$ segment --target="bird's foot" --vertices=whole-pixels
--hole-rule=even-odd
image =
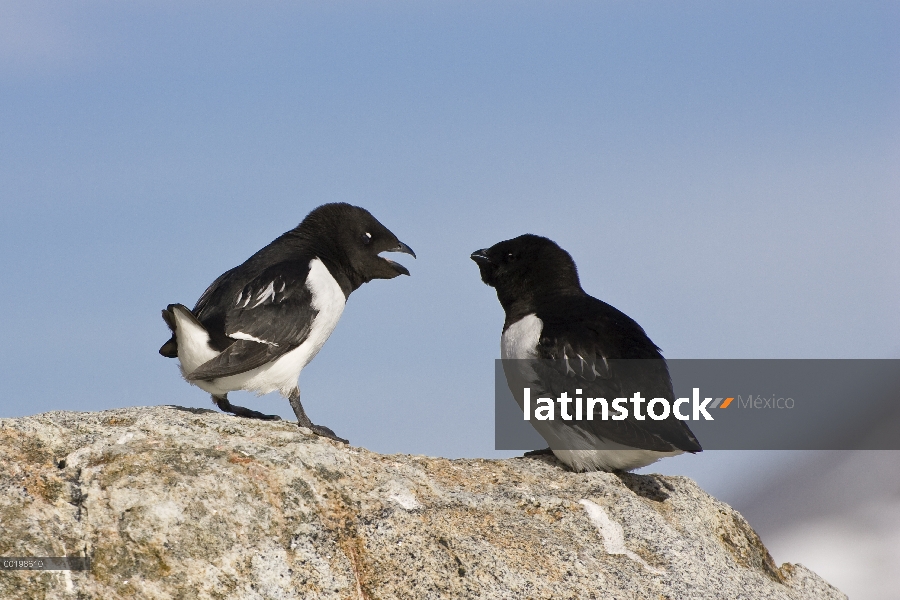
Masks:
[[[543,449],[530,451],[524,453],[522,457],[543,456],[548,455],[552,455],[554,454],[552,449],[548,447]]]
[[[305,412],[299,399],[300,394],[299,389],[295,389],[288,397],[289,402],[298,420],[298,426],[307,428],[317,435],[331,439],[342,443],[349,444],[348,440],[339,437],[328,427],[313,424]]]
[[[220,398],[213,396],[213,401],[222,411],[230,413],[236,416],[261,420],[278,421],[282,419],[277,415],[269,415],[250,409],[232,404],[225,398]]]
[[[349,441],[346,439],[338,437],[330,428],[324,426],[311,424],[306,425],[311,431],[317,435],[331,439],[345,444],[349,444]]]
[[[272,421],[278,421],[282,420],[280,416],[276,415],[269,415],[253,410],[242,407],[235,406],[234,408],[239,409],[240,412],[236,411],[232,412],[237,416],[261,420]]]

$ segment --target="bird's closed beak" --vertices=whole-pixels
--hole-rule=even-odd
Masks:
[[[482,249],[474,252],[469,257],[478,264],[483,265],[491,264],[492,262],[487,254],[488,250],[486,249]]]

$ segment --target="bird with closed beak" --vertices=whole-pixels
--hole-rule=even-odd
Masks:
[[[531,386],[553,397],[568,389],[596,398],[626,398],[641,391],[649,398],[661,398],[670,403],[675,399],[667,366],[659,349],[635,321],[617,309],[585,292],[581,286],[575,263],[569,254],[553,241],[544,237],[526,234],[472,253],[471,257],[478,265],[483,282],[494,288],[506,315],[501,337],[501,353],[507,384],[522,407],[525,387]],[[583,419],[531,420],[532,424],[550,445],[549,451],[575,471],[629,470],[647,465],[661,458],[688,452],[701,452],[701,446],[686,424],[672,413],[660,420],[636,417],[633,413],[623,420]]]

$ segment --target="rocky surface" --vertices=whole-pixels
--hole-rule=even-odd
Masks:
[[[0,598],[234,598],[598,598],[671,600],[678,599],[837,599],[846,597],[802,565],[775,565],[762,543],[740,514],[703,492],[689,478],[599,473],[577,474],[563,470],[554,459],[456,460],[405,455],[381,455],[318,438],[288,422],[253,422],[209,411],[160,406],[91,413],[56,412],[0,422],[0,556],[90,556],[91,571],[0,571]]]

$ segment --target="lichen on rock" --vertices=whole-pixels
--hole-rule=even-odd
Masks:
[[[210,411],[159,406],[90,413],[55,412],[0,422],[0,556],[90,556],[91,571],[0,571],[0,598],[172,598],[225,599],[280,598],[505,598],[838,599],[846,597],[802,565],[775,565],[756,533],[736,511],[703,492],[689,478],[648,475],[567,472],[552,458],[499,460],[433,458],[407,455],[381,455],[316,437],[290,423],[249,421]]]

